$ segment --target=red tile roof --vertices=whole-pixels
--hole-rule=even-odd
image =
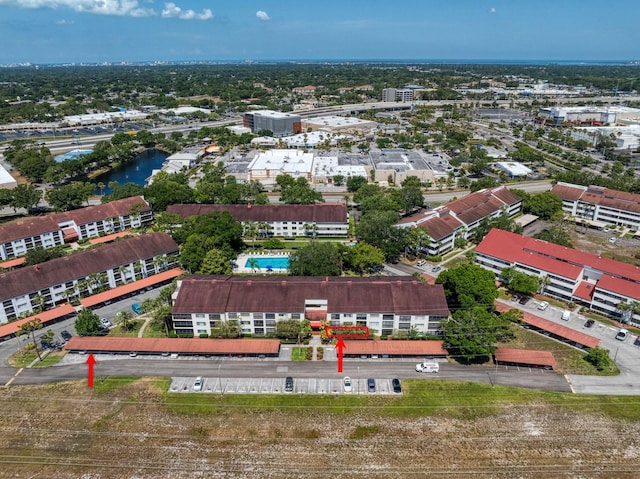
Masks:
[[[577,343],[590,348],[600,345],[600,340],[586,334],[576,331],[572,329],[545,319],[530,313],[523,311],[524,317],[524,322],[538,329],[546,331],[572,342]],[[495,301],[494,304],[497,312],[504,312],[513,309],[511,306],[500,301]]]
[[[567,185],[569,184],[558,183],[552,187],[551,192],[559,197],[564,200],[573,201],[577,201],[582,195],[585,191],[584,187],[575,186]]]
[[[87,337],[73,336],[64,346],[65,350],[95,352],[105,352],[172,353],[197,354],[264,354],[273,355],[279,353],[280,343],[278,339],[220,339],[198,338],[132,338],[110,337]]]
[[[101,247],[58,258],[33,266],[26,267],[0,274],[0,284],[4,285],[0,291],[0,300],[4,300],[77,279],[86,277],[91,274],[105,271],[132,262],[178,251],[178,246],[169,235],[162,233],[150,233],[108,244]]]
[[[77,225],[92,223],[101,220],[129,214],[136,205],[142,205],[141,211],[150,211],[151,207],[141,195],[94,206],[87,207],[62,213],[57,213],[39,217],[33,217],[14,221],[0,226],[0,239],[2,243],[60,230],[59,224],[72,221]]]
[[[349,356],[371,354],[395,356],[447,356],[448,352],[443,346],[443,341],[435,340],[421,341],[415,340],[345,340],[344,354]]]
[[[155,285],[176,278],[185,272],[180,268],[174,268],[131,283],[126,284],[95,295],[89,296],[80,300],[81,305],[87,308],[103,303],[106,301],[123,296],[127,294],[135,292],[146,287]]]
[[[9,269],[23,264],[26,263],[26,257],[22,256],[24,257],[21,257],[5,261],[0,263],[0,268],[5,269]]]
[[[633,265],[601,257],[588,253],[539,240],[496,229],[492,229],[489,233],[476,248],[476,253],[485,255],[509,261],[513,263],[532,264],[535,258],[536,264],[549,268],[553,267],[556,273],[569,278],[576,278],[576,267],[581,270],[584,266],[588,266],[598,271],[638,284],[636,287],[640,287],[640,268]],[[540,263],[542,257],[544,262]]]
[[[348,212],[345,204],[326,203],[324,204],[302,205],[230,205],[208,204],[175,204],[167,207],[167,212],[179,215],[183,217],[228,211],[236,221],[272,222],[277,221],[299,221],[321,223],[348,223]]]
[[[111,242],[119,238],[123,238],[129,236],[135,236],[135,234],[130,231],[123,231],[115,233],[95,238],[89,239],[89,243],[93,245],[101,244]]]
[[[191,275],[184,278],[173,308],[173,313],[258,312],[305,312],[305,299],[326,299],[328,312],[345,313],[390,313],[411,315],[419,314],[441,316],[450,316],[442,285],[426,285],[412,277],[367,277],[363,278],[323,277],[256,277]]]
[[[552,188],[551,192],[568,201],[575,201],[579,200],[586,203],[596,204],[610,208],[634,212],[640,212],[640,194],[630,193],[592,185],[585,189],[585,188],[578,185],[574,185],[562,183],[559,183]]]
[[[604,290],[623,295],[636,300],[640,302],[640,284],[624,280],[608,275],[602,275],[600,279],[598,280],[596,288],[599,290]]]
[[[21,325],[36,318],[40,319],[41,323],[45,325],[60,318],[68,315],[75,314],[75,308],[68,303],[62,305],[35,315],[8,323],[0,326],[0,338],[14,334],[19,330]]]
[[[555,367],[556,363],[552,353],[548,351],[532,350],[518,349],[499,347],[495,350],[494,355],[496,362],[501,363],[519,364],[549,367]]]
[[[592,300],[593,294],[595,290],[595,285],[586,281],[581,281],[573,294],[574,297],[590,302]]]

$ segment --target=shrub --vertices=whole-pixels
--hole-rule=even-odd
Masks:
[[[608,354],[608,350],[598,347],[594,347],[585,355],[584,359],[595,367],[600,371],[602,371],[610,369],[613,363]]]

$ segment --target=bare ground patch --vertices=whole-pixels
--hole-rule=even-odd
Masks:
[[[111,478],[335,478],[480,477],[518,478],[535,477],[638,477],[634,465],[640,461],[639,421],[627,421],[596,413],[577,413],[568,406],[575,396],[558,396],[560,406],[543,401],[516,402],[497,406],[496,413],[468,420],[449,415],[442,409],[437,416],[418,410],[409,416],[383,414],[374,408],[356,407],[349,411],[320,408],[272,407],[254,409],[231,404],[217,404],[213,397],[210,412],[205,414],[190,394],[182,396],[184,413],[169,412],[164,402],[165,395],[154,380],[144,379],[102,394],[87,390],[83,382],[35,387],[13,387],[2,391],[0,451],[0,477]],[[472,408],[479,398],[470,395],[463,400]],[[188,411],[193,400],[193,415]]]

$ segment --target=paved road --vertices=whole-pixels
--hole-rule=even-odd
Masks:
[[[336,361],[304,362],[281,361],[268,359],[241,359],[237,360],[223,359],[183,358],[173,359],[167,358],[147,359],[142,357],[121,359],[114,356],[112,360],[99,358],[95,368],[95,377],[140,375],[170,377],[201,376],[213,378],[283,378],[288,375],[297,378],[321,378],[338,379],[346,375],[356,378],[425,378],[433,380],[442,380],[446,379],[504,385],[558,391],[570,392],[570,387],[564,376],[548,371],[524,368],[490,368],[479,366],[466,367],[442,362],[439,374],[422,374],[414,371],[416,360],[395,360],[389,359],[371,360],[345,360],[342,374],[337,372],[337,365]],[[87,377],[87,366],[81,361],[86,360],[86,355],[71,358],[80,362],[39,369],[23,369],[12,381],[12,385],[43,384],[59,381],[83,379]],[[10,368],[0,368],[0,379],[5,384],[15,375],[17,370]]]

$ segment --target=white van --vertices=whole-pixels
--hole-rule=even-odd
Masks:
[[[433,373],[438,373],[439,371],[439,363],[436,361],[429,361],[425,360],[421,363],[416,364],[416,372]]]
[[[562,320],[567,321],[570,319],[570,311],[566,310],[564,310],[561,317]]]

